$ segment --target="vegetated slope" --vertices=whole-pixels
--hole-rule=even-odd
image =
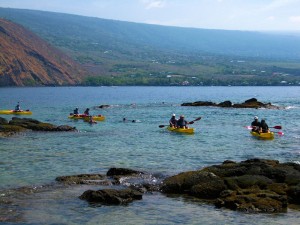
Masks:
[[[257,32],[214,30],[172,27],[142,24],[56,13],[30,10],[0,8],[0,16],[21,24],[29,29],[53,45],[58,47],[86,68],[90,74],[96,75],[91,79],[85,79],[83,84],[90,85],[230,85],[278,85],[287,84],[296,85],[300,84],[300,35],[269,34]]]
[[[75,85],[80,82],[84,73],[80,66],[71,59],[56,49],[52,47],[36,35],[21,26],[6,20],[0,18],[0,86],[29,86],[52,85]]]
[[[75,50],[85,50],[103,49],[117,50],[121,52],[130,52],[130,48],[139,49],[137,48],[147,49],[152,48],[164,50],[170,50],[190,52],[204,52],[214,54],[232,55],[254,57],[289,58],[300,59],[300,37],[296,35],[285,35],[257,32],[199,29],[162,26],[136,23],[119,21],[87,17],[58,13],[46,12],[30,10],[0,8],[0,16],[4,17],[24,25],[48,40],[52,41],[58,45]]]

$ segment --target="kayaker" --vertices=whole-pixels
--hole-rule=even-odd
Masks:
[[[181,115],[179,120],[177,122],[177,127],[182,128],[188,128],[187,124],[189,123],[184,119],[184,115]]]
[[[89,123],[91,124],[95,124],[98,123],[94,120],[92,116],[89,116]]]
[[[79,110],[80,109],[76,108],[74,110],[74,115],[78,115],[79,114]]]
[[[264,133],[269,133],[269,131],[270,133],[269,128],[267,124],[264,119],[262,119],[260,125],[259,132]]]
[[[169,121],[170,127],[177,127],[177,122],[176,115],[174,114],[172,114],[172,116],[170,120]]]
[[[89,108],[87,108],[84,112],[85,115],[88,116],[89,116]]]
[[[15,111],[21,111],[20,104],[19,102],[18,102],[15,108]]]
[[[258,121],[258,117],[256,116],[255,115],[254,120],[251,124],[253,133],[254,132],[259,132],[260,127],[261,123]]]

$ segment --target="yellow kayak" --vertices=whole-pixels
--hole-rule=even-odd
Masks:
[[[194,128],[176,128],[168,126],[167,128],[169,131],[182,133],[193,134],[194,132]]]
[[[32,111],[26,110],[18,110],[20,111],[12,110],[0,110],[0,114],[7,114],[22,115],[32,115]]]
[[[68,118],[73,119],[80,119],[89,120],[90,118],[90,117],[84,114],[80,114],[76,115],[72,115],[68,116]],[[105,116],[101,115],[96,115],[98,116],[92,116],[92,119],[96,121],[101,121],[105,120]]]
[[[254,136],[262,139],[274,139],[274,132],[264,133],[251,132],[253,131],[249,132]]]

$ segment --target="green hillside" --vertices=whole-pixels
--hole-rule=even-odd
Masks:
[[[300,81],[300,36],[288,34],[271,34],[256,32],[230,31],[171,27],[133,23],[56,13],[37,11],[0,8],[0,16],[23,25],[36,33],[48,42],[64,51],[85,67],[93,77],[87,78],[84,84],[89,85],[220,85],[298,85]]]

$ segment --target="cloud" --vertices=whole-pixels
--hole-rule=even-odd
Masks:
[[[271,2],[264,7],[263,6],[262,11],[269,11],[277,9],[280,9],[284,7],[288,7],[295,3],[298,3],[299,0],[272,0]]]
[[[289,20],[294,23],[300,23],[300,16],[292,16],[288,18],[290,19]]]
[[[144,0],[142,1],[145,6],[146,9],[160,8],[164,8],[165,6],[165,1],[163,0]]]

